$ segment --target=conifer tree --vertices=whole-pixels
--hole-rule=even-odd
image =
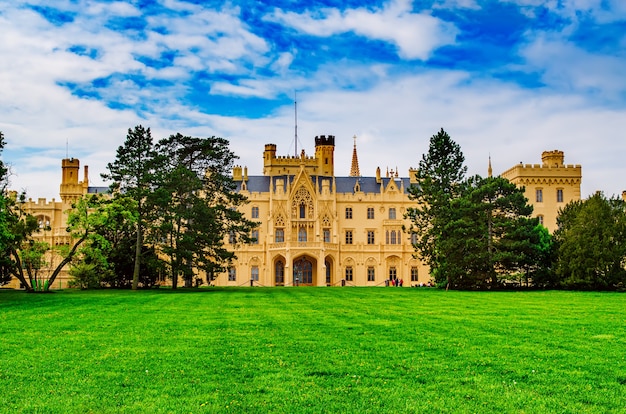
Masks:
[[[417,185],[409,187],[409,197],[417,202],[416,207],[408,209],[407,216],[411,221],[409,232],[415,235],[415,242],[414,247],[419,255],[430,266],[431,272],[438,284],[447,284],[447,277],[442,268],[444,258],[441,253],[441,244],[448,236],[446,232],[446,223],[452,218],[451,201],[461,195],[463,183],[467,168],[464,164],[465,159],[460,147],[442,128],[437,134],[431,137],[428,152],[422,156],[417,173]]]
[[[135,254],[132,289],[138,289],[144,234],[144,230],[148,208],[145,201],[153,190],[154,170],[154,148],[150,128],[145,129],[142,125],[138,125],[133,129],[129,129],[126,140],[122,146],[118,147],[115,162],[107,164],[108,173],[101,174],[104,179],[113,181],[111,187],[113,191],[133,199],[137,204],[137,212]]]
[[[170,268],[173,288],[177,287],[178,276],[182,276],[186,287],[191,287],[197,270],[204,270],[209,276],[217,272],[225,270],[225,266],[234,258],[234,253],[225,248],[224,235],[233,235],[238,239],[247,240],[254,223],[248,220],[236,209],[246,201],[245,197],[236,191],[236,185],[229,174],[236,156],[228,147],[228,141],[220,137],[198,138],[177,134],[159,141],[156,147],[158,154],[158,186],[151,199],[158,245],[166,257]]]

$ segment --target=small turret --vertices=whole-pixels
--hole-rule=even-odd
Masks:
[[[277,146],[274,144],[266,144],[265,147],[264,156],[264,160],[267,161],[276,158],[276,154]]]
[[[242,181],[242,167],[237,165],[233,167],[233,180],[236,181]]]
[[[544,167],[564,167],[564,151],[554,150],[552,151],[546,151],[542,152],[542,162]]]

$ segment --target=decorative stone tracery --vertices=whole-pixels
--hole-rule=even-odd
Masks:
[[[302,187],[297,190],[292,200],[292,218],[295,219],[299,218],[314,219],[314,209],[313,200],[309,192],[306,188]],[[301,217],[302,206],[304,209],[305,217]]]

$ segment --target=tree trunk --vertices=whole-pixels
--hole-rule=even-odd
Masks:
[[[488,256],[489,260],[488,267],[489,265],[488,271],[491,278],[491,283],[494,288],[497,287],[497,279],[493,261],[493,214],[491,208],[488,211]]]
[[[137,228],[137,235],[136,244],[134,269],[133,273],[132,290],[136,290],[138,289],[141,259],[142,237],[142,227],[141,218],[139,218]]]
[[[52,274],[48,280],[48,285],[46,291],[50,288],[60,272],[63,268],[66,265],[71,261],[78,248],[87,238],[88,234],[86,232],[74,245],[66,257],[61,261]]]
[[[16,262],[16,266],[15,271],[13,273],[24,287],[25,287],[26,291],[33,291],[33,286],[27,282],[24,276],[21,261],[18,253],[15,249],[11,248],[11,253],[14,257]]]

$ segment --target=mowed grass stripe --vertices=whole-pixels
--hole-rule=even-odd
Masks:
[[[0,290],[1,316],[0,412],[92,412],[97,413],[130,412],[185,413],[206,412],[391,412],[582,412],[597,413],[626,412],[626,296],[614,293],[548,292],[451,292],[429,289],[368,288],[214,288],[189,291],[65,291],[46,295]]]

